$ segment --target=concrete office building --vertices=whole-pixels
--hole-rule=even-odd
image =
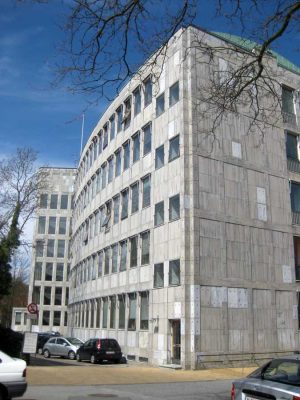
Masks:
[[[251,117],[244,106],[239,115],[228,113],[215,132],[214,142],[205,133],[212,117],[209,113],[203,117],[199,103],[199,83],[211,80],[213,68],[220,80],[232,62],[236,62],[234,48],[245,47],[251,52],[251,45],[234,37],[207,33],[193,27],[177,33],[170,43],[159,78],[144,65],[138,77],[131,79],[107,109],[93,131],[82,153],[75,182],[70,255],[71,270],[68,315],[68,334],[84,339],[95,337],[116,337],[129,359],[145,360],[154,365],[178,364],[185,368],[201,368],[212,365],[248,363],[299,349],[299,319],[298,294],[300,274],[300,167],[298,146],[300,69],[275,54],[271,54],[268,61],[280,84],[276,86],[283,101],[281,110],[278,103],[275,120],[265,121],[263,141],[259,132],[248,133]],[[44,330],[64,325],[67,283],[56,282],[48,264],[58,266],[56,258],[42,256],[43,244],[59,240],[60,236],[49,234],[49,218],[57,216],[58,210],[52,209],[48,198],[47,208],[40,208],[38,216],[46,218],[37,225],[34,265],[36,276],[31,279],[32,300],[40,301],[41,312],[37,329]],[[186,51],[199,36],[208,50],[212,45],[229,49],[206,63],[207,52],[200,48]],[[61,185],[62,170],[53,169],[57,183],[55,193],[70,194],[75,170],[69,170],[66,186]],[[70,218],[71,210],[65,210],[65,218]],[[62,295],[56,294],[56,287],[62,288]],[[56,311],[56,298],[62,303]],[[68,265],[65,252],[64,269]]]
[[[35,228],[33,240],[33,245],[32,262],[29,289],[28,303],[35,302],[38,306],[39,311],[38,318],[32,321],[32,330],[39,332],[54,330],[66,335],[68,318],[67,308],[69,293],[69,273],[70,267],[68,261],[68,254],[72,209],[72,198],[74,181],[76,169],[58,168],[46,168],[48,175],[48,189],[40,194],[39,203],[39,207],[37,211]],[[26,326],[29,328],[29,321]]]

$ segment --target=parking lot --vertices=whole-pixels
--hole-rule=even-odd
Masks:
[[[31,365],[27,367],[27,380],[30,385],[92,385],[152,383],[185,382],[189,382],[233,379],[244,376],[251,372],[255,368],[227,368],[207,370],[190,371],[184,370],[176,370],[168,368],[156,367],[152,367],[145,363],[130,361],[126,364],[116,364],[110,363],[96,364],[92,364],[88,362],[79,362],[66,359],[54,358],[46,359],[42,356],[39,355],[31,357]]]

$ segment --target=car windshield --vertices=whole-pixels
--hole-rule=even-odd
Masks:
[[[76,338],[67,338],[67,339],[71,344],[76,345],[81,345],[82,343],[83,342]]]
[[[277,382],[289,384],[297,386],[300,386],[300,361],[298,360],[279,359],[275,359],[265,367],[262,371],[262,379],[269,380]]]

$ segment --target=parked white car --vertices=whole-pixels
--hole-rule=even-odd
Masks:
[[[0,400],[4,400],[9,399],[14,397],[18,397],[22,396],[25,392],[27,388],[26,377],[26,362],[23,360],[15,358],[12,358],[0,350]]]

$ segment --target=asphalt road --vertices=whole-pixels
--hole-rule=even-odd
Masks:
[[[154,384],[109,385],[87,386],[32,386],[28,388],[22,400],[89,400],[95,399],[108,400],[193,400],[230,400],[231,381],[213,381],[189,382]]]

